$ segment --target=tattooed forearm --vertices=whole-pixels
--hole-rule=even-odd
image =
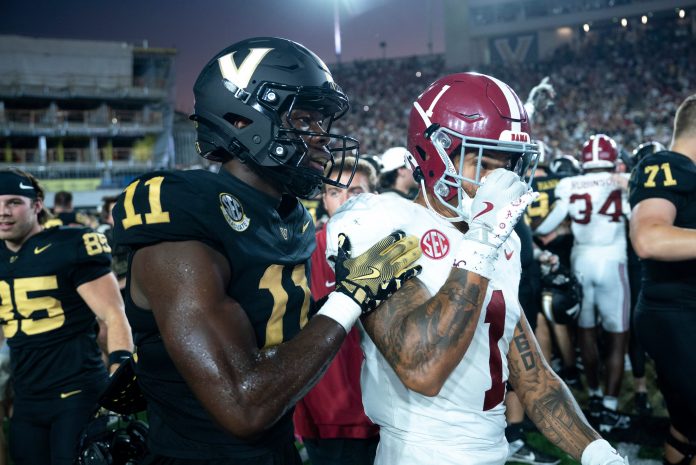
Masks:
[[[550,441],[563,449],[577,459],[581,457],[584,448],[593,440],[599,438],[599,434],[591,428],[571,394],[560,380],[549,381],[541,396],[533,402],[531,409],[528,409],[528,413],[539,429]]]
[[[520,329],[520,333],[513,338],[513,341],[519,353],[525,368],[528,371],[536,368],[536,362],[535,362],[532,350],[532,345],[527,337],[524,332],[521,331],[521,325],[519,322],[516,328]]]
[[[508,358],[510,373],[510,381],[519,397],[522,401],[529,416],[539,429],[549,440],[579,460],[584,449],[591,441],[600,437],[598,433],[591,428],[568,388],[548,366],[528,325],[525,318],[521,318],[516,328]]]
[[[569,389],[553,371],[546,362],[525,318],[521,317],[516,327],[508,356],[508,366],[510,370],[510,381],[523,404],[528,415],[547,439],[579,460],[585,447],[600,436],[588,423]]]
[[[473,336],[480,313],[487,286],[487,280],[465,270],[453,269],[445,284],[432,298],[428,298],[427,291],[421,283],[415,284],[408,283],[364,321],[366,329],[384,356],[406,384],[413,378],[423,379],[430,378],[433,383],[442,383],[465,354]]]

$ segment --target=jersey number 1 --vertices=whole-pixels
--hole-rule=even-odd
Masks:
[[[486,308],[485,323],[489,323],[488,331],[489,339],[489,367],[491,378],[491,386],[485,393],[483,410],[486,411],[490,410],[497,405],[503,402],[505,394],[505,386],[502,379],[503,375],[502,370],[502,355],[498,346],[498,341],[504,336],[506,307],[504,297],[501,290],[494,290],[489,303]]]

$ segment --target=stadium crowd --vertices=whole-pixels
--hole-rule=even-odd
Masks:
[[[529,63],[482,66],[474,70],[497,77],[524,95],[545,76],[549,76],[558,95],[553,107],[538,116],[534,123],[534,135],[545,142],[559,154],[576,154],[589,133],[608,133],[628,152],[645,140],[656,140],[667,145],[671,136],[671,121],[677,106],[693,89],[693,83],[696,79],[696,50],[693,46],[693,37],[679,28],[652,27],[644,30],[595,30],[577,47],[563,46],[550,57],[537,63]],[[387,60],[361,61],[335,66],[336,79],[351,97],[352,107],[348,115],[335,124],[342,131],[357,135],[363,153],[380,154],[390,147],[405,144],[404,137],[410,105],[422,87],[447,71],[441,55],[429,57],[416,57]]]

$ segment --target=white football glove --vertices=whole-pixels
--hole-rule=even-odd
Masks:
[[[629,465],[628,457],[621,457],[615,449],[604,439],[597,439],[588,445],[584,450],[581,457],[581,465]]]
[[[500,168],[491,172],[479,188],[472,202],[471,211],[472,218],[469,222],[469,229],[455,254],[454,266],[472,271],[488,279],[492,277],[498,250],[511,234],[515,225],[528,205],[537,198],[538,193],[532,192],[520,178],[513,172]]]

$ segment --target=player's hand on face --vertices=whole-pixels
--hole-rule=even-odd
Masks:
[[[532,192],[523,181],[513,172],[500,168],[494,170],[486,177],[485,181],[478,189],[472,203],[471,213],[472,217],[469,223],[469,232],[465,235],[469,238],[488,244],[496,249],[500,247],[510,235],[515,225],[528,205],[538,197],[538,193]]]
[[[538,195],[530,190],[519,178],[515,173],[501,168],[494,170],[486,177],[485,181],[478,189],[472,202],[471,217],[468,224],[469,230],[465,233],[464,238],[454,253],[454,266],[463,269],[476,273],[485,278],[491,279],[494,273],[498,250],[511,234],[515,225],[526,208]]]
[[[349,238],[343,234],[339,234],[338,251],[335,261],[336,285],[336,291],[344,293],[359,305],[363,314],[369,313],[392,295],[408,280],[418,275],[421,270],[421,266],[414,263],[421,257],[421,251],[418,239],[414,236],[406,236],[403,231],[395,231],[378,242],[360,255],[353,257]]]

